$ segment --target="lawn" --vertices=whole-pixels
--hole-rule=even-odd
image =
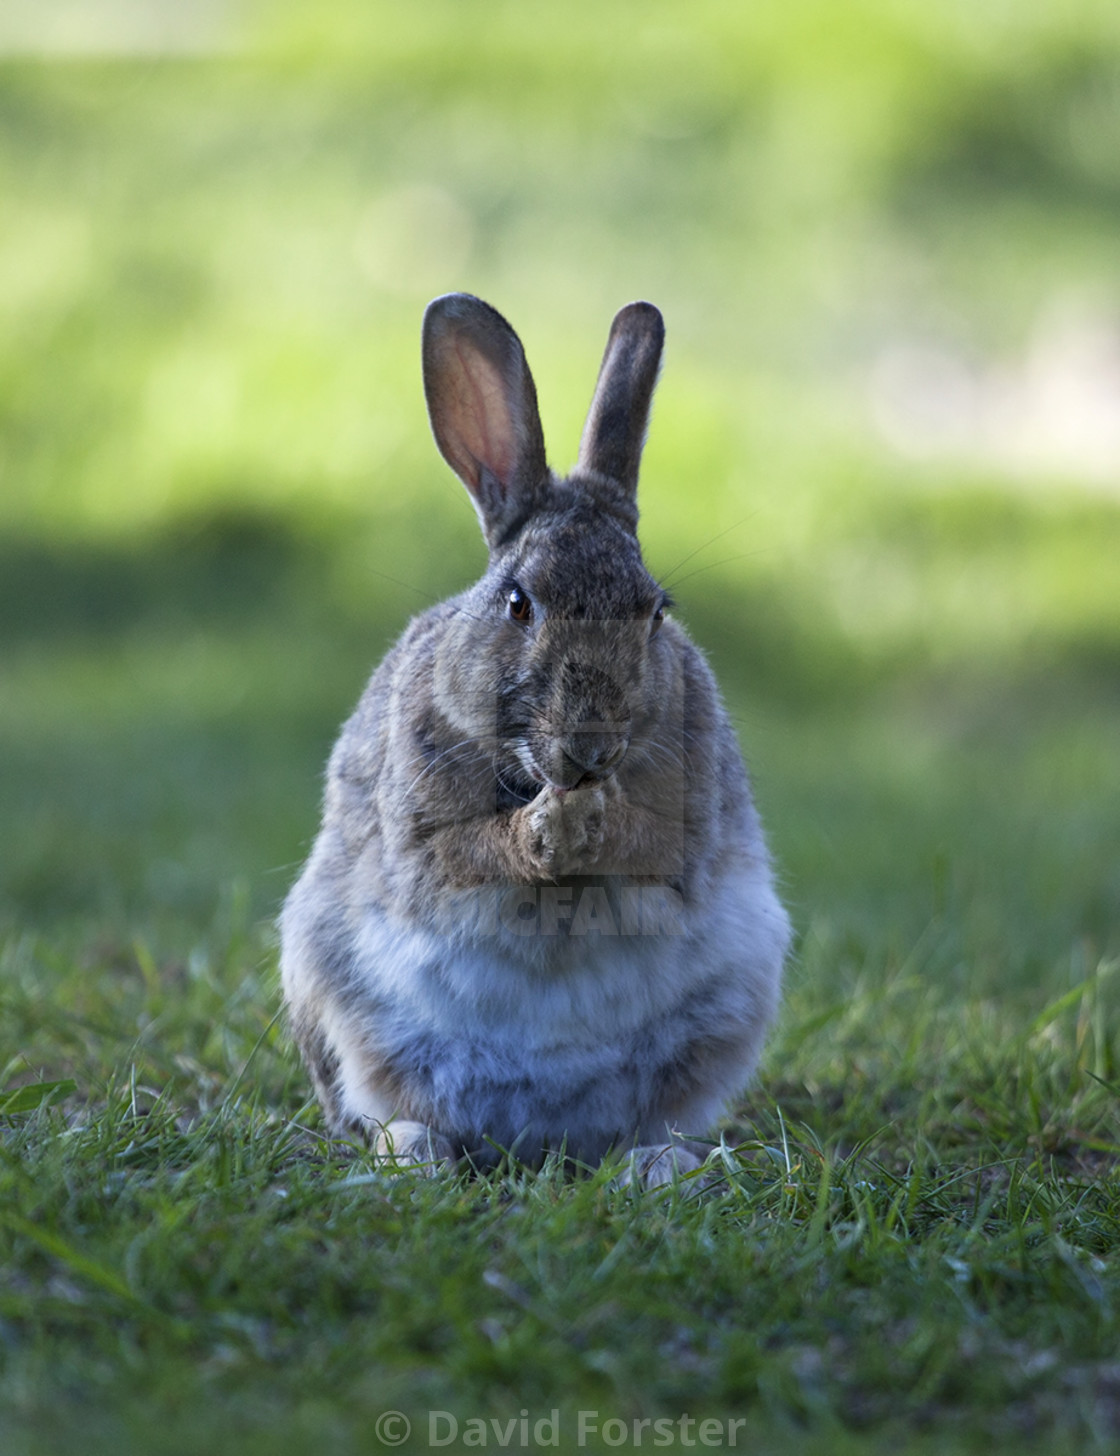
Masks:
[[[623,7],[333,1],[318,7],[61,8],[53,31],[20,3],[0,23],[0,1450],[8,1453],[376,1451],[410,1419],[404,1450],[471,1444],[606,1450],[723,1443],[772,1452],[1113,1451],[1120,1441],[1120,496],[1120,12],[1090,2],[1012,8],[902,1]],[[645,551],[717,670],[746,751],[798,935],[783,1012],[756,1083],[726,1123],[711,1177],[654,1197],[621,1191],[609,1176],[505,1168],[486,1179],[387,1177],[356,1147],[329,1145],[280,1013],[273,918],[316,829],[323,761],[370,669],[413,612],[473,579],[484,560],[473,511],[429,439],[419,378],[419,319],[429,297],[458,287],[482,294],[508,315],[527,345],[554,464],[570,465],[612,311],[633,296],[659,303],[669,334],[641,486]]]

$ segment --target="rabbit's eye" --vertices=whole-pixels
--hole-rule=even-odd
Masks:
[[[651,635],[656,633],[664,620],[665,614],[664,606],[659,606],[653,614],[651,625]]]
[[[509,593],[507,601],[508,613],[511,619],[522,624],[528,623],[532,617],[533,608],[529,598],[519,587],[514,587]]]

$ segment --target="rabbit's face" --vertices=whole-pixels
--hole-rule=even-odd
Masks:
[[[519,782],[568,789],[604,780],[619,768],[634,736],[649,716],[665,670],[658,631],[668,598],[644,567],[633,531],[603,503],[579,493],[567,508],[535,517],[510,546],[496,554],[477,594],[494,627],[497,670],[494,686],[500,758]]]
[[[568,480],[558,480],[548,469],[535,389],[520,341],[505,319],[477,297],[455,293],[433,301],[425,315],[422,344],[426,398],[436,443],[471,495],[491,554],[487,575],[459,604],[436,665],[436,706],[461,735],[492,748],[499,788],[514,800],[528,801],[546,784],[561,791],[599,782],[616,772],[633,745],[653,761],[651,722],[681,724],[672,633],[658,633],[667,596],[644,568],[636,537],[638,468],[664,336],[662,317],[651,304],[636,301],[619,311],[613,323],[580,445],[578,465]]]

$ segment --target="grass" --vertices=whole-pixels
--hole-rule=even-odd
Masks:
[[[2,1167],[8,1450],[290,1448],[329,1440],[341,1450],[369,1449],[369,1429],[382,1410],[401,1409],[423,1433],[430,1410],[486,1421],[560,1410],[563,1431],[575,1431],[581,1410],[616,1419],[740,1416],[754,1446],[934,1449],[1107,1448],[1115,1396],[1117,1187],[1106,1171],[1116,1151],[1116,1091],[1109,1086],[1110,977],[1099,972],[1010,1034],[1001,1007],[932,989],[918,956],[883,986],[867,978],[825,1005],[795,989],[766,1083],[727,1131],[742,1157],[661,1198],[623,1193],[601,1172],[578,1179],[511,1167],[482,1180],[386,1176],[357,1149],[329,1145],[309,1126],[304,1085],[261,989],[255,947],[230,908],[227,924],[185,964],[158,962],[147,949],[92,954],[76,990],[74,964],[31,939],[7,952],[5,1024],[42,1066],[68,1069],[87,1095],[50,1106],[67,1088],[42,1089],[43,1106],[9,1112]]]
[[[563,1448],[577,1446],[579,1411],[598,1412],[594,1450],[637,1421],[741,1422],[736,1443],[771,1452],[1111,1451],[1120,1443],[1120,1366],[1117,1362],[1120,940],[1120,509],[1114,487],[1073,454],[1028,472],[980,449],[899,455],[876,429],[867,384],[884,349],[931,341],[985,371],[1022,369],[1046,320],[1074,303],[1096,324],[1118,309],[1116,17],[1107,6],[833,5],[648,7],[636,32],[589,6],[337,4],[244,11],[226,52],[176,57],[126,53],[0,59],[0,587],[0,1443],[8,1452],[377,1450],[380,1413],[405,1412],[425,1450],[429,1410],[466,1422],[559,1418]],[[659,1198],[622,1193],[605,1170],[574,1178],[510,1166],[484,1179],[388,1178],[357,1148],[327,1144],[279,1011],[272,917],[315,831],[321,764],[368,671],[414,610],[469,581],[483,559],[472,510],[430,446],[418,383],[417,322],[428,296],[456,286],[493,299],[525,337],[555,462],[571,460],[611,310],[639,293],[662,304],[670,338],[641,487],[646,550],[717,669],[748,754],[799,935],[783,1013],[759,1078],[722,1131],[741,1154]]]

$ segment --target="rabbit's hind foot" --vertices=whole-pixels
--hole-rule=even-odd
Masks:
[[[693,1173],[704,1165],[704,1158],[680,1143],[666,1143],[637,1146],[629,1152],[617,1180],[619,1187],[639,1187],[651,1191],[671,1186],[685,1176]]]
[[[422,1172],[434,1175],[455,1165],[456,1161],[455,1151],[449,1139],[423,1123],[401,1119],[394,1119],[381,1126],[373,1145],[373,1150],[378,1160],[393,1170]]]

